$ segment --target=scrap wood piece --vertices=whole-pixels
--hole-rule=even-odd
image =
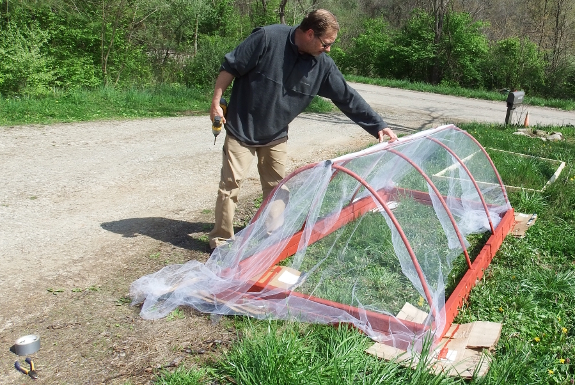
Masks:
[[[248,281],[254,285],[249,291],[260,291],[267,287],[268,288],[276,288],[288,290],[292,289],[294,285],[298,283],[302,274],[300,271],[287,266],[273,266],[262,273],[257,275]]]
[[[537,218],[537,214],[533,214],[515,213],[515,223],[511,233],[514,236],[518,238],[522,238],[526,236],[526,231],[534,224]]]
[[[500,323],[477,321],[466,324],[453,324],[433,352],[433,358],[429,364],[429,369],[438,374],[443,373],[453,377],[471,378],[475,376],[482,377],[488,372],[491,361],[490,356],[485,350],[493,351],[500,337],[502,327]],[[367,353],[389,361],[395,361],[405,366],[415,367],[418,361],[417,354],[380,343],[376,343],[366,350]]]
[[[397,314],[396,318],[421,324],[424,324],[426,319],[428,318],[429,314],[419,309],[411,304],[406,302],[398,314]]]

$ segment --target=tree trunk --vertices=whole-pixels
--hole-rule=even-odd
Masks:
[[[554,19],[555,23],[553,36],[552,49],[551,66],[552,70],[556,70],[558,68],[561,61],[561,57],[564,52],[565,35],[567,28],[566,14],[570,11],[569,7],[570,3],[565,0],[557,0],[554,15]]]
[[[194,58],[197,54],[198,44],[198,34],[199,18],[199,14],[197,14],[196,17],[195,24],[194,43],[194,51],[193,56]]]
[[[279,9],[280,23],[285,25],[286,24],[285,15],[285,11],[286,5],[288,0],[281,0],[280,2]]]
[[[105,4],[105,0],[102,0],[102,17],[101,40],[101,67],[103,80],[105,85],[107,84],[107,71],[105,59],[105,41],[106,21]]]
[[[435,56],[436,56],[434,64],[432,68],[431,79],[430,79],[432,84],[438,84],[440,80],[440,76],[441,72],[439,59],[440,55],[439,48],[442,38],[442,34],[443,30],[444,20],[447,13],[447,8],[449,4],[450,0],[432,0],[432,10],[434,17],[434,34]]]

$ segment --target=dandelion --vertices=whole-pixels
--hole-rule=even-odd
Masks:
[[[567,328],[563,327],[562,329],[562,333],[565,334],[567,334],[568,330]]]
[[[535,337],[534,340],[536,342],[540,342],[540,338],[539,337]]]
[[[561,358],[560,360],[559,358],[559,363],[562,364],[566,363],[565,362],[565,359]]]

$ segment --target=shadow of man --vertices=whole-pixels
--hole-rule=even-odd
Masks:
[[[115,221],[102,223],[101,227],[108,231],[120,234],[124,237],[134,237],[139,235],[143,235],[188,250],[193,250],[205,252],[210,250],[207,237],[193,238],[189,234],[207,232],[213,227],[213,223],[195,222],[194,223],[160,217],[146,217],[144,218],[131,218]]]

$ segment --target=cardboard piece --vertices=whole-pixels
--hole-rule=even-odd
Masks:
[[[466,324],[452,324],[449,330],[442,339],[438,347],[435,351],[437,362],[433,363],[435,372],[444,372],[451,376],[459,376],[465,378],[472,378],[474,373],[479,377],[483,377],[489,369],[490,363],[490,356],[484,353],[484,350],[493,351],[499,339],[503,325],[499,323],[481,321],[477,321]]]
[[[472,323],[462,324],[452,324],[449,329],[434,350],[429,364],[431,369],[437,373],[443,372],[450,376],[457,376],[465,378],[472,378],[474,374],[480,378],[487,373],[490,363],[490,356],[485,354],[484,350],[493,351],[499,339],[503,325],[499,323],[477,321]],[[413,353],[380,343],[376,343],[366,350],[367,353],[389,361],[395,361],[405,366],[416,367],[418,360],[418,355]],[[415,322],[424,321],[428,314],[407,302],[396,317]]]
[[[511,233],[514,237],[521,238],[525,237],[526,232],[535,222],[537,218],[537,214],[531,214],[515,213],[515,223]]]
[[[411,321],[417,323],[423,324],[428,316],[428,313],[425,312],[406,302],[396,317],[404,320]]]
[[[254,282],[254,290],[249,291],[259,291],[266,287],[270,286],[275,288],[279,288],[288,290],[299,281],[302,272],[286,266],[272,266],[272,267],[260,275],[250,279],[250,282]]]

